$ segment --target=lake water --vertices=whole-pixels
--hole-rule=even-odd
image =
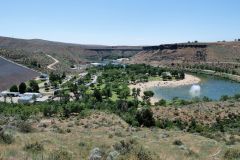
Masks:
[[[200,80],[202,81],[198,84],[200,87],[200,94],[198,97],[202,98],[202,97],[206,96],[214,100],[219,100],[219,98],[223,95],[227,95],[232,96],[238,93],[240,93],[240,83],[235,82],[228,80],[215,77],[211,76],[206,76],[200,75],[202,76],[197,76],[202,79]],[[184,86],[181,86],[172,88],[160,87],[155,87],[150,89],[155,93],[154,97],[159,99],[164,98],[162,99],[170,100],[175,97],[177,97],[181,99],[192,99],[193,97],[190,92],[192,85],[188,85]]]

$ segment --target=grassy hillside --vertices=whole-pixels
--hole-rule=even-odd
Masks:
[[[65,159],[69,160],[74,159],[81,159],[86,160],[90,158],[94,149],[99,148],[101,159],[105,159],[114,152],[119,153],[114,157],[120,160],[171,160],[180,159],[178,160],[189,159],[207,160],[216,159],[225,159],[227,151],[234,148],[239,149],[239,143],[232,145],[227,145],[222,141],[218,141],[195,134],[186,133],[181,131],[167,130],[156,128],[139,128],[131,127],[115,115],[107,113],[94,111],[85,117],[77,116],[73,116],[67,119],[55,118],[47,118],[33,117],[25,122],[18,121],[17,119],[12,119],[9,124],[5,123],[3,126],[6,134],[14,136],[10,139],[1,142],[0,149],[1,150],[0,157],[4,159],[50,159]],[[12,129],[6,127],[14,124],[18,124],[17,127],[12,126]]]
[[[0,37],[0,55],[4,56],[20,63],[30,66],[32,61],[37,61],[44,67],[46,66],[45,62],[47,63],[52,60],[46,60],[46,54],[50,54],[56,58],[62,63],[59,63],[61,69],[69,69],[71,64],[81,64],[86,62],[97,61],[108,58],[112,59],[113,58],[130,57],[137,53],[142,47],[120,46],[111,46],[89,45],[84,45],[65,43],[48,41],[36,39],[31,40],[19,39],[10,38],[4,37]],[[8,52],[7,54],[4,52]]]

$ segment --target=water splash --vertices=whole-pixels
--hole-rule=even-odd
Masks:
[[[199,97],[201,93],[201,89],[200,85],[192,85],[192,86],[189,91],[190,95],[193,97]]]

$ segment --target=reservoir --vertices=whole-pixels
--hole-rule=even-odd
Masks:
[[[191,99],[195,97],[203,98],[205,96],[210,98],[214,100],[219,100],[223,94],[224,95],[232,96],[238,93],[240,93],[240,83],[229,80],[224,79],[222,78],[211,76],[201,75],[197,75],[201,80],[201,82],[193,86],[193,85],[180,86],[172,88],[168,87],[156,87],[150,88],[154,93],[154,97],[158,99],[164,98],[162,99],[170,100],[176,97],[187,100]],[[198,94],[194,95],[193,92],[195,93],[196,92]]]

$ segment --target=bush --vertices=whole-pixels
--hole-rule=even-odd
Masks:
[[[132,140],[124,140],[126,141],[122,140],[120,142],[113,145],[113,148],[121,154],[123,154],[123,155],[128,153],[131,152],[134,146],[135,142]]]
[[[14,86],[11,86],[10,91],[11,92],[18,92],[18,87],[16,85],[12,85]]]
[[[29,122],[21,121],[19,123],[18,121],[17,127],[18,127],[20,132],[27,133],[29,133],[33,131],[33,129],[30,123]]]
[[[240,159],[240,150],[236,149],[229,149],[225,152],[224,157],[224,159],[231,160]]]
[[[221,95],[220,101],[226,101],[230,98],[229,97],[228,95],[223,95],[222,97]]]
[[[143,149],[145,148],[141,147],[139,148],[141,149],[137,149],[135,152],[136,156],[138,160],[152,160],[151,153]]]
[[[71,154],[68,152],[61,149],[62,150],[58,150],[54,151],[49,155],[48,160],[72,160],[73,159]]]
[[[56,125],[53,125],[52,128],[53,128],[53,132],[63,134],[67,133],[65,131],[65,130]]]
[[[14,136],[10,133],[5,131],[1,131],[3,132],[0,132],[0,141],[6,144],[12,144],[14,141]]]
[[[139,110],[136,115],[136,118],[139,124],[142,125],[147,126],[145,127],[150,127],[155,125],[155,121],[153,117],[153,113],[152,113],[151,109],[147,108],[142,108],[144,109]]]
[[[37,142],[33,143],[25,144],[24,149],[24,150],[34,152],[40,152],[44,150],[43,144],[39,143],[40,142]]]
[[[183,145],[183,142],[180,140],[176,140],[172,143],[175,145],[179,146]]]
[[[162,129],[164,129],[168,128],[168,129],[173,127],[174,125],[174,123],[168,119],[167,118],[165,119],[157,120],[156,122],[156,126]]]
[[[160,99],[158,103],[157,101],[157,105],[162,106],[166,106],[167,103],[166,100],[162,99],[161,100]]]

